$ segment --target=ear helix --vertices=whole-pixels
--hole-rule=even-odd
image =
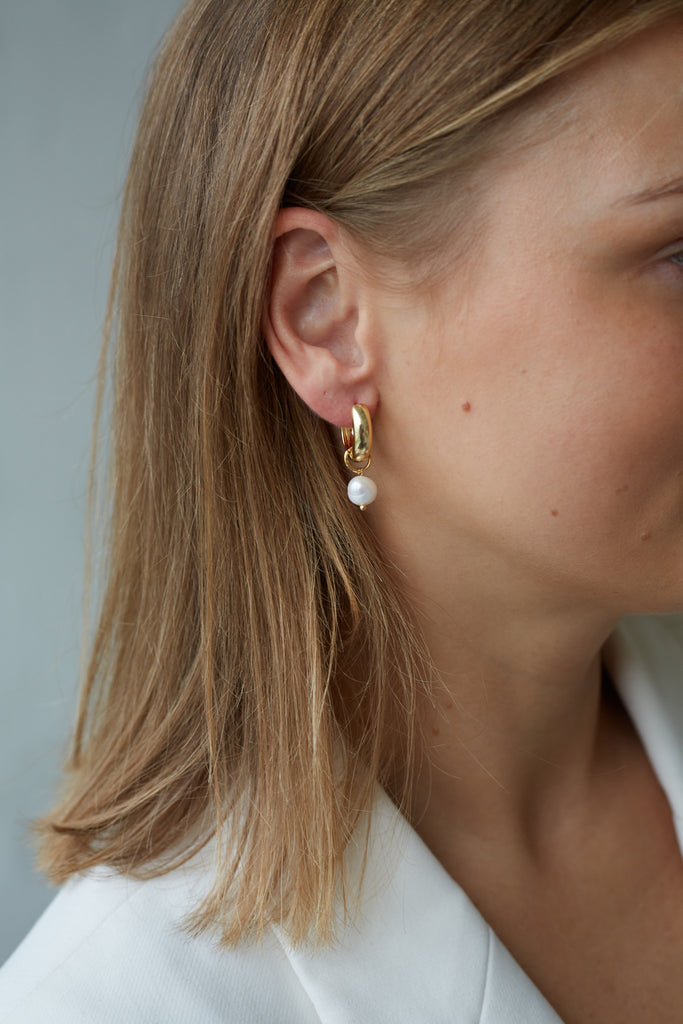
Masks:
[[[352,407],[352,428],[340,428],[345,449],[344,460],[346,467],[356,474],[348,483],[347,491],[350,501],[362,511],[377,497],[377,486],[373,480],[363,475],[371,465],[372,427],[371,418],[367,405],[357,404]]]

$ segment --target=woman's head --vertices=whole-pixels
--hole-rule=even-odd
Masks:
[[[476,229],[495,195],[488,187],[505,156],[557,133],[573,112],[556,76],[683,7],[683,2],[412,2],[203,2],[188,3],[162,47],[150,84],[127,184],[114,279],[114,389],[109,564],[75,745],[71,790],[52,818],[44,856],[56,878],[100,860],[136,870],[163,855],[176,860],[239,806],[235,857],[227,859],[204,920],[222,916],[231,939],[278,918],[298,938],[314,923],[322,936],[329,927],[340,854],[377,777],[401,796],[411,758],[418,693],[430,684],[429,662],[391,557],[345,497],[345,471],[327,424],[349,425],[353,400],[382,408],[376,380],[359,394],[364,370],[345,334],[317,339],[329,354],[349,365],[346,419],[340,402],[332,416],[301,399],[278,367],[278,320],[324,330],[332,277],[325,269],[331,240],[348,266],[391,271],[393,282],[419,280],[423,297],[448,287],[442,266],[456,257],[463,268],[481,245]],[[312,291],[277,289],[298,265],[317,266],[322,268]],[[354,326],[353,303],[343,324]]]
[[[347,241],[330,218],[291,207],[279,213],[265,333],[271,351],[292,386],[322,419],[342,426],[356,400],[369,405],[375,423],[374,472],[382,497],[366,516],[385,551],[390,549],[417,599],[438,601],[446,616],[477,619],[483,606],[500,623],[512,610],[554,616],[571,605],[602,629],[627,612],[679,610],[683,605],[683,352],[682,338],[683,268],[683,133],[683,20],[657,25],[554,81],[554,89],[515,116],[516,130],[545,118],[546,129],[525,144],[491,150],[478,174],[486,183],[471,200],[477,233],[463,253],[460,233],[444,243],[441,270],[426,285],[411,263],[391,269],[391,280],[365,272],[379,261]],[[443,220],[448,222],[450,197],[443,189]]]

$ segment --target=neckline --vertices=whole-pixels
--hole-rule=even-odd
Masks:
[[[492,929],[462,887],[447,872],[382,789],[378,786],[370,820],[370,842],[358,915],[340,927],[334,948],[292,950],[283,934],[275,929],[286,955],[314,1003],[322,1021],[332,1023],[358,1019],[429,1020],[435,1024],[451,1024],[456,1006],[459,1020],[491,1024],[559,1024],[559,1016]],[[677,828],[679,848],[683,849],[683,755],[679,741],[683,728],[683,641],[657,620],[648,617],[620,623],[604,648],[604,668],[634,725],[670,805]],[[362,866],[366,818],[349,847],[347,865],[352,889]]]

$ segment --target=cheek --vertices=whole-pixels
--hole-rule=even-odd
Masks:
[[[607,310],[556,288],[557,303],[539,303],[536,293],[518,294],[514,322],[509,314],[510,306],[500,294],[488,305],[486,322],[469,322],[469,344],[456,344],[440,375],[433,368],[431,405],[435,420],[444,416],[450,426],[439,445],[444,464],[465,489],[457,501],[472,525],[495,527],[509,538],[525,542],[524,533],[531,534],[536,546],[564,544],[569,554],[595,558],[614,549],[614,543],[639,544],[642,536],[676,512],[680,517],[680,469],[683,464],[683,352],[677,324],[654,325],[652,319],[629,310]]]

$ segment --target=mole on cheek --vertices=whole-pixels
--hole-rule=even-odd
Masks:
[[[467,402],[462,403],[461,407],[464,412],[470,412],[471,410],[471,404],[469,401],[465,401]]]
[[[645,541],[649,540],[651,536],[651,532],[647,531],[641,534],[641,541]]]
[[[552,509],[551,511],[551,515],[554,517],[558,517],[559,513],[559,510],[557,509]]]

